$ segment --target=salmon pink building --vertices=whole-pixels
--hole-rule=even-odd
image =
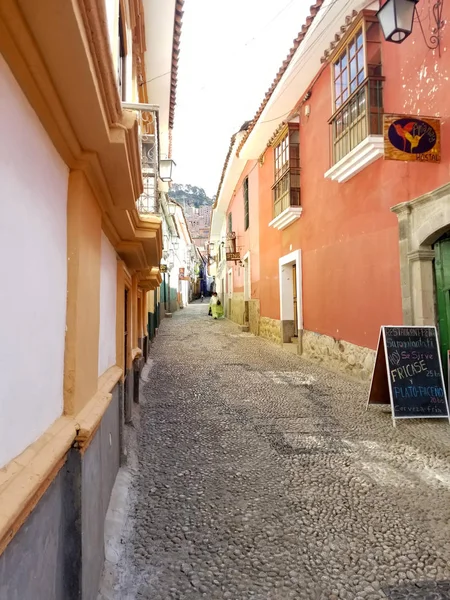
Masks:
[[[229,318],[258,335],[284,345],[286,349],[365,379],[370,377],[381,325],[436,325],[439,331],[442,356],[448,357],[450,323],[450,120],[450,34],[446,23],[450,16],[450,6],[429,12],[429,2],[403,0],[416,9],[411,34],[401,43],[387,42],[377,13],[384,2],[318,0],[256,113],[231,139],[212,217],[211,238],[216,258],[216,285]]]

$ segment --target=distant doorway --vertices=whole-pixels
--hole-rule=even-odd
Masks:
[[[294,337],[298,337],[298,314],[297,291],[297,268],[296,264],[292,264],[292,283],[293,305],[294,327]]]
[[[243,322],[248,324],[249,320],[249,303],[251,299],[251,285],[250,262],[250,253],[248,252],[243,256],[244,274],[244,309]]]

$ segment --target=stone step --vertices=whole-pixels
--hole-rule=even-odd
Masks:
[[[298,354],[298,343],[283,343],[283,349],[290,352],[294,354]]]
[[[298,344],[299,340],[300,339],[296,336],[292,336],[294,337],[291,337],[291,343],[294,344]]]
[[[247,323],[244,324],[239,326],[239,328],[241,331],[242,332],[248,332],[250,331],[249,324]]]

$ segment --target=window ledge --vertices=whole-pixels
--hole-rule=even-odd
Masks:
[[[324,177],[340,183],[346,182],[377,159],[383,156],[384,152],[384,141],[382,135],[370,135],[324,174]]]
[[[269,227],[273,227],[279,230],[283,230],[293,223],[295,220],[299,219],[302,213],[302,207],[294,206],[290,206],[282,212],[269,223]]]

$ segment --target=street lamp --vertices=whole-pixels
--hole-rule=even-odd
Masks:
[[[437,49],[440,57],[441,31],[446,23],[442,18],[444,0],[436,0],[431,9],[430,22],[432,17],[435,23],[430,25],[431,29],[431,34],[428,41],[425,35],[424,29],[417,10],[416,5],[419,0],[387,0],[376,14],[386,40],[396,43],[401,43],[412,33],[414,13],[416,14],[426,46],[431,50]]]
[[[414,13],[416,4],[419,0],[387,0],[377,13],[377,17],[381,26],[386,41],[390,41],[396,43],[402,43],[412,32]]]
[[[175,162],[171,159],[160,159],[160,166],[159,171],[160,179],[165,182],[172,182],[172,174],[173,166],[176,166]]]
[[[169,203],[168,206],[168,211],[171,216],[174,216],[176,214],[176,210],[177,206],[173,203]]]
[[[177,251],[179,247],[179,241],[178,239],[174,239],[172,242],[173,247],[175,251]]]

